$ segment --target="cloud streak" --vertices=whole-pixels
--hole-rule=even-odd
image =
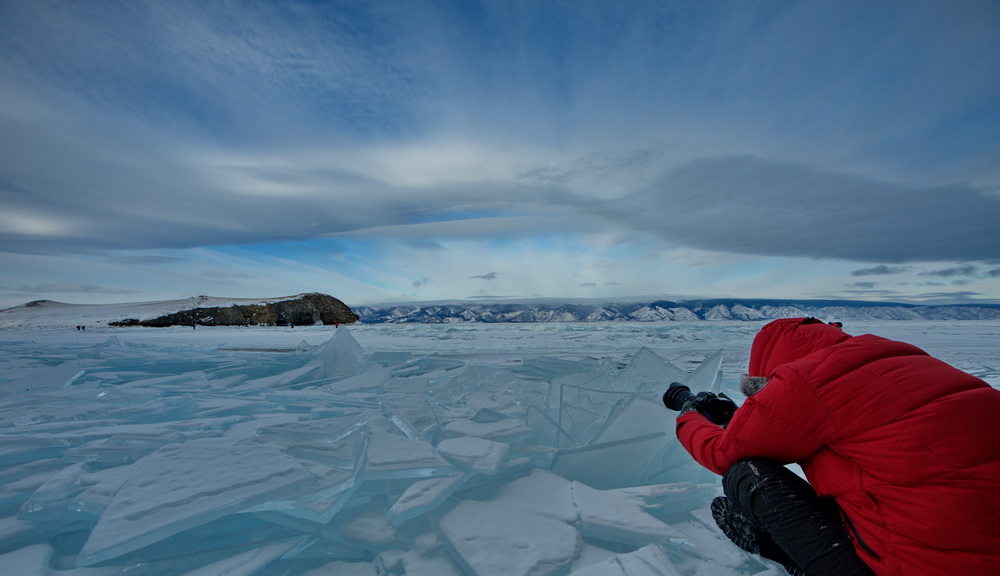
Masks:
[[[905,273],[911,269],[907,266],[895,266],[879,265],[874,267],[855,270],[851,272],[852,276],[891,275]]]
[[[975,274],[979,271],[975,265],[966,265],[943,269],[931,270],[920,274],[924,276],[941,277],[945,278],[960,276],[970,276]]]

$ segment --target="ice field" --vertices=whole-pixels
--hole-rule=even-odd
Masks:
[[[784,574],[781,569],[737,549],[714,527],[707,504],[721,492],[716,477],[695,464],[673,438],[674,415],[663,408],[659,397],[670,381],[685,381],[693,388],[723,390],[741,402],[735,384],[746,365],[751,341],[762,322],[699,322],[481,325],[356,325],[339,327],[0,330],[0,575],[389,575],[464,576]],[[1000,322],[853,322],[844,327],[851,334],[871,333],[910,342],[1000,388]]]

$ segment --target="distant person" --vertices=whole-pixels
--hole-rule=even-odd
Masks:
[[[849,576],[867,574],[882,576],[994,576],[1000,573],[1000,394],[981,380],[932,357],[915,346],[871,335],[851,336],[834,326],[809,318],[779,320],[764,326],[752,343],[748,373],[741,378],[741,390],[748,398],[725,426],[710,422],[688,399],[677,419],[677,439],[700,464],[723,477],[724,496],[713,501],[712,513],[723,532],[741,548],[781,562],[791,574]],[[799,462],[809,483],[782,465]]]

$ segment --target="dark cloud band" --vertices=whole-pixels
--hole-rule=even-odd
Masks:
[[[675,242],[703,249],[749,254],[843,259],[864,262],[957,261],[1000,262],[1000,196],[991,196],[961,185],[923,188],[879,181],[852,175],[825,172],[806,166],[742,156],[695,161],[675,171],[654,186],[604,207],[629,223]]]

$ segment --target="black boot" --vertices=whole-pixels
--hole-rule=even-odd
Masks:
[[[805,576],[805,572],[801,570],[762,527],[742,512],[725,497],[717,497],[712,501],[711,508],[712,515],[722,532],[732,541],[743,550],[777,562],[782,565],[791,576]]]

